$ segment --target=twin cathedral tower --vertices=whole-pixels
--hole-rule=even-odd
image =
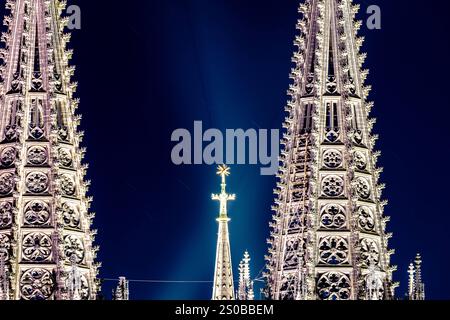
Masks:
[[[284,146],[280,159],[271,235],[268,241],[266,297],[278,300],[293,299],[304,300],[393,299],[396,285],[392,280],[393,267],[390,259],[394,251],[387,248],[391,235],[385,231],[389,218],[383,214],[386,201],[380,200],[384,186],[377,181],[382,170],[376,164],[379,153],[373,149],[377,138],[371,131],[376,120],[368,118],[373,104],[366,101],[370,88],[364,84],[369,71],[362,69],[365,55],[358,52],[364,40],[356,35],[361,23],[354,20],[358,7],[349,0],[306,0],[299,6],[302,17],[297,26],[301,33],[294,42],[298,49],[293,55],[292,83],[288,92],[291,97],[286,108],[288,115],[283,126],[286,132],[281,142]],[[76,69],[69,64],[73,52],[66,47],[71,36],[63,31],[69,20],[61,16],[66,6],[66,0],[6,0],[7,15],[4,20],[6,30],[2,35],[3,47],[0,51],[0,214],[0,300],[94,300],[99,292],[96,233],[91,227],[94,214],[90,211],[89,182],[85,178],[87,167],[83,162],[85,150],[81,145],[83,133],[77,130],[82,117],[77,114],[78,100],[73,96],[77,85],[71,79]],[[212,197],[220,203],[219,226],[213,296],[217,300],[253,300],[254,294],[249,265],[250,257],[246,252],[239,268],[240,273],[238,289],[235,293],[229,241],[227,203],[236,197],[226,193],[226,178],[230,172],[226,166],[220,166],[218,174],[222,177],[221,193]],[[420,274],[421,260],[419,256],[410,268],[409,295],[417,299],[422,298],[424,289]],[[115,295],[116,299],[128,299],[128,281],[122,277]]]

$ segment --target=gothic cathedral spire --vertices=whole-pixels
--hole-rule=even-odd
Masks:
[[[0,253],[3,265],[0,278],[8,277],[0,285],[7,289],[8,299],[39,300],[84,299],[95,299],[98,288],[96,277],[98,265],[95,261],[97,248],[93,246],[96,231],[90,228],[94,214],[89,212],[91,198],[86,196],[90,182],[84,180],[87,167],[82,161],[85,150],[79,147],[83,136],[77,129],[81,116],[75,114],[79,102],[73,96],[77,85],[70,80],[74,73],[74,68],[68,64],[73,52],[65,48],[71,36],[62,32],[69,19],[60,17],[67,1],[55,0],[6,0],[6,8],[10,10],[4,21],[8,31],[1,36],[6,48],[0,50],[0,58],[4,61],[0,67]]]
[[[221,177],[221,194],[212,194],[212,199],[220,202],[220,212],[217,221],[219,225],[216,254],[215,270],[213,292],[212,300],[235,300],[234,285],[229,237],[228,224],[230,220],[227,211],[227,205],[228,201],[235,200],[236,196],[233,194],[227,194],[226,189],[226,177],[230,175],[230,168],[224,165],[219,166],[217,174]]]
[[[288,93],[291,97],[286,108],[288,115],[283,126],[287,131],[282,141],[284,148],[282,152],[273,218],[267,260],[267,294],[269,298],[279,300],[299,299],[304,300],[330,300],[393,299],[395,285],[392,281],[392,274],[395,269],[390,263],[390,257],[394,251],[388,249],[388,241],[391,235],[385,231],[389,218],[384,215],[386,201],[380,200],[384,185],[377,183],[382,170],[376,164],[379,153],[374,148],[377,137],[372,131],[375,120],[368,117],[373,104],[366,101],[371,87],[364,84],[369,71],[362,69],[366,54],[359,53],[364,38],[356,36],[362,22],[354,20],[359,7],[350,0],[306,0],[298,7],[302,17],[297,26],[300,32],[295,41],[298,51],[294,53],[293,61],[296,65],[291,74],[293,81]]]
[[[251,259],[248,251],[246,251],[239,265],[239,284],[237,296],[238,300],[254,300],[254,283],[251,279],[250,268],[250,263]]]
[[[418,253],[414,261],[414,265],[412,262],[409,266],[408,275],[409,273],[408,290],[408,300],[425,300],[425,285],[422,280],[422,259],[420,254]]]

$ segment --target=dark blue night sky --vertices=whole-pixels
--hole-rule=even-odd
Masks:
[[[218,204],[210,200],[210,193],[219,191],[219,181],[214,168],[206,165],[176,167],[171,162],[171,132],[178,128],[192,129],[194,120],[202,120],[205,128],[280,128],[283,121],[292,55],[299,0],[157,0],[93,1],[71,0],[82,8],[82,30],[74,32],[71,45],[75,50],[83,128],[86,132],[87,157],[98,230],[99,260],[103,263],[101,278],[115,278],[124,275],[131,279],[180,280],[213,280]],[[400,298],[406,290],[408,264],[419,250],[423,255],[427,298],[441,299],[450,298],[448,270],[450,263],[449,205],[448,135],[450,114],[448,94],[449,19],[447,2],[424,5],[424,1],[361,0],[361,20],[368,5],[378,4],[382,11],[382,30],[373,31],[361,28],[366,40],[364,49],[368,54],[366,67],[370,69],[369,83],[373,86],[371,98],[375,101],[374,115],[379,119],[374,130],[381,135],[377,146],[383,153],[380,163],[386,168],[381,180],[387,184],[384,196],[390,201],[386,211],[392,219],[388,229],[395,234],[390,245],[397,250],[392,260],[399,268],[394,277],[402,283],[397,293]],[[248,249],[253,258],[252,270],[255,275],[263,267],[275,178],[259,176],[259,166],[233,166],[228,188],[239,197],[230,205],[232,250],[235,270],[244,250]],[[132,282],[130,286],[132,299],[210,299],[212,284],[153,284]],[[105,281],[104,296],[109,299],[114,283]]]

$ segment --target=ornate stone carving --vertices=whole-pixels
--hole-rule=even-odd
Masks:
[[[16,159],[16,155],[17,153],[15,148],[13,147],[6,147],[6,148],[2,150],[0,157],[0,163],[2,167],[9,167],[13,165]]]
[[[372,264],[374,265],[378,265],[379,261],[379,253],[378,244],[374,240],[367,238],[365,238],[361,240],[360,248],[361,256],[361,260],[364,266],[368,267]]]
[[[67,174],[63,174],[61,178],[61,189],[64,195],[69,196],[74,196],[76,191],[76,187],[75,182],[73,177]]]
[[[350,299],[351,295],[351,291],[350,280],[348,276],[343,273],[339,272],[329,272],[322,275],[319,279],[317,285],[318,295],[321,300],[346,300]]]
[[[1,202],[0,205],[0,229],[9,227],[12,225],[13,215],[13,206],[11,202],[5,201],[7,202]]]
[[[76,300],[88,300],[90,296],[90,287],[89,282],[84,274],[80,274],[80,270],[76,270],[79,275],[79,279],[75,278],[74,275],[71,275],[71,271],[67,271],[66,280],[65,278],[66,286],[66,291],[64,295],[66,300],[74,300],[75,297],[71,296],[70,288],[76,287],[77,289],[77,296],[78,296]]]
[[[364,153],[359,151],[355,151],[357,152],[354,152],[354,162],[357,169],[363,171],[367,169],[367,161],[366,157]]]
[[[58,136],[61,141],[68,141],[69,139],[69,131],[68,127],[63,125],[64,126],[59,127],[58,130]]]
[[[35,200],[37,201],[32,201],[26,204],[24,214],[24,224],[27,226],[41,226],[48,225],[50,222],[51,211],[47,203],[39,200]]]
[[[362,177],[358,177],[357,179],[356,177],[356,187],[355,185],[357,195],[362,199],[365,200],[369,199],[371,196],[371,187],[369,182],[366,178]]]
[[[9,259],[11,247],[11,241],[9,236],[5,234],[0,234],[0,256],[3,256],[5,261],[8,261]]]
[[[42,165],[46,163],[48,159],[47,150],[43,147],[38,146],[34,146],[30,148],[29,148],[27,156],[28,162],[29,164],[36,165]]]
[[[341,196],[344,190],[344,181],[342,177],[335,175],[331,175],[325,177],[322,182],[322,186],[323,194],[330,197],[337,197]]]
[[[28,261],[37,262],[42,262],[47,260],[51,256],[52,250],[52,242],[50,236],[44,233],[38,232],[35,232],[25,235],[22,244],[23,258]]]
[[[20,279],[20,288],[21,298],[25,300],[47,300],[52,297],[53,292],[54,288],[54,280],[53,276],[51,272],[45,269],[39,268],[33,268],[25,271],[22,275]]]
[[[5,128],[4,133],[5,131],[5,141],[9,142],[14,141],[16,140],[18,135],[17,132],[17,126],[15,125],[7,125]]]
[[[65,167],[72,167],[73,163],[73,161],[72,154],[70,150],[66,148],[60,148],[58,151],[58,157],[61,164]]]
[[[7,195],[11,193],[15,185],[14,180],[14,174],[12,173],[4,173],[0,175],[0,195]]]
[[[39,172],[32,172],[27,175],[26,180],[26,186],[29,192],[38,194],[47,191],[49,182],[48,177],[45,173]]]
[[[363,143],[363,135],[361,130],[355,129],[354,129],[351,134],[353,142],[358,145],[362,145]]]
[[[342,154],[340,151],[334,149],[330,149],[330,150],[325,151],[323,156],[324,164],[327,168],[334,169],[339,168],[342,164],[343,161]]]
[[[280,288],[280,299],[283,300],[294,300],[295,296],[294,296],[296,289],[296,276],[295,276],[291,274],[286,275],[288,276],[283,277]]]
[[[348,262],[348,254],[349,256],[348,248],[349,250],[348,242],[345,238],[338,236],[329,236],[320,240],[319,249],[319,253],[320,263],[331,265],[340,265]]]
[[[296,268],[298,265],[299,254],[298,253],[299,244],[300,240],[297,238],[293,239],[289,239],[286,244],[284,262],[284,268],[287,269]]]
[[[84,245],[82,240],[78,237],[74,235],[67,235],[64,239],[64,251],[67,261],[72,258],[75,263],[79,264],[83,262],[84,258]]]
[[[346,221],[346,217],[345,210],[342,206],[335,204],[329,204],[322,208],[321,215],[321,227],[329,229],[341,229],[345,227]]]
[[[362,231],[373,232],[375,228],[375,217],[372,209],[368,207],[364,206],[362,206],[358,208],[358,224]]]
[[[67,227],[75,229],[79,229],[80,227],[80,213],[78,209],[75,206],[68,203],[63,203],[62,207],[62,211],[64,224]]]

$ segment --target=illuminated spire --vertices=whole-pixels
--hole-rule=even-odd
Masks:
[[[408,296],[411,301],[414,294],[415,286],[415,282],[414,278],[415,270],[413,263],[410,263],[408,270]]]
[[[415,264],[411,263],[409,267],[408,274],[409,274],[408,293],[409,300],[425,300],[425,286],[422,280],[422,273],[421,269],[422,261],[421,255],[418,253],[416,256],[414,263]]]
[[[97,277],[99,264],[95,262],[98,249],[94,244],[96,232],[92,227],[94,214],[90,212],[91,197],[87,195],[90,183],[85,178],[88,166],[84,162],[83,133],[78,130],[81,118],[77,113],[78,101],[75,97],[77,84],[72,79],[76,68],[70,65],[72,50],[67,48],[71,35],[65,31],[69,19],[62,16],[67,6],[67,0],[6,0],[7,13],[4,20],[4,32],[0,39],[5,43],[0,50],[0,252],[5,247],[8,255],[4,261],[6,272],[9,272],[9,297],[14,300],[58,300],[80,298],[84,300],[95,300],[99,289]]]
[[[248,252],[246,251],[244,254],[244,256],[239,265],[239,277],[238,300],[254,300],[254,291],[253,287],[254,283],[251,279],[250,270],[250,262],[251,260]]]
[[[364,83],[369,72],[362,67],[367,54],[360,52],[364,39],[357,34],[363,22],[355,20],[359,6],[351,0],[302,0],[299,9],[301,16],[297,25],[299,32],[294,41],[296,48],[291,61],[295,64],[290,75],[292,82],[288,90],[289,100],[285,109],[287,114],[283,127],[285,131],[281,142],[284,146],[280,156],[280,165],[273,209],[274,213],[270,225],[272,231],[268,240],[267,269],[265,276],[267,280],[266,297],[275,300],[362,300],[372,298],[392,299],[398,284],[393,282],[392,275],[397,267],[391,265],[391,257],[395,250],[389,250],[389,239],[393,235],[385,230],[390,219],[383,214],[387,202],[381,198],[385,185],[378,182],[383,170],[376,165],[380,153],[374,149],[377,135],[372,132],[375,121],[369,114],[373,104],[367,100],[371,87]]]
[[[113,300],[129,300],[129,281],[124,277],[120,277],[119,280],[119,282],[115,290],[113,290]]]
[[[226,189],[226,177],[230,175],[230,168],[224,165],[218,167],[217,175],[221,176],[221,194],[212,194],[212,199],[220,202],[220,212],[217,221],[219,224],[218,238],[217,242],[216,257],[214,281],[213,293],[212,300],[235,300],[234,291],[234,285],[232,268],[230,242],[229,241],[228,223],[230,220],[227,211],[227,205],[228,201],[235,200],[236,196],[233,194],[227,194]]]

